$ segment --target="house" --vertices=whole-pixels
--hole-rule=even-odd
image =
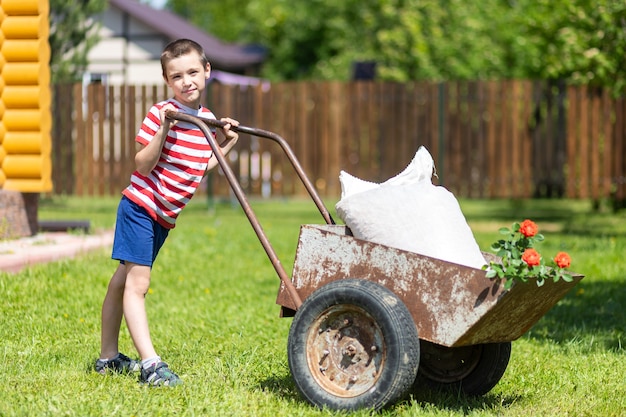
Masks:
[[[247,80],[249,76],[257,75],[265,57],[265,51],[259,46],[231,44],[225,43],[194,26],[182,18],[166,10],[160,10],[134,0],[109,0],[109,8],[95,18],[99,25],[100,40],[90,51],[86,82],[105,82],[111,84],[153,84],[162,82],[160,59],[160,54],[167,43],[178,38],[191,38],[202,45],[216,75],[227,73],[229,81],[241,74],[241,80]]]

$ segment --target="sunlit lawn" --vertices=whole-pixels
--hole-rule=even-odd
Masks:
[[[299,416],[344,415],[315,409],[298,397],[287,365],[286,342],[291,319],[280,319],[275,301],[279,280],[239,205],[222,202],[209,209],[204,197],[196,198],[184,213],[158,258],[147,303],[153,337],[159,353],[186,382],[177,389],[146,389],[130,376],[103,377],[89,371],[99,349],[99,311],[109,277],[115,267],[107,248],[79,258],[33,267],[15,275],[0,274],[0,415],[132,416],[155,415],[214,416]],[[544,251],[568,250],[573,259],[572,269],[585,275],[585,279],[523,337],[513,343],[512,359],[500,383],[486,396],[474,399],[424,390],[379,413],[386,416],[564,416],[614,416],[626,414],[626,388],[624,339],[626,298],[626,213],[592,212],[589,202],[538,200],[521,202],[464,200],[460,203],[482,249],[486,250],[497,237],[497,229],[528,217],[536,221],[546,236]],[[291,271],[300,224],[323,222],[311,201],[253,201],[253,207],[287,271]],[[54,198],[40,201],[40,218],[90,219],[93,229],[113,228],[117,199],[72,199]],[[136,356],[125,327],[120,345],[127,354]],[[327,200],[331,212],[336,200]],[[369,416],[366,410],[352,415]]]

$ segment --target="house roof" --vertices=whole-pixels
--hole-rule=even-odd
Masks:
[[[213,65],[224,70],[237,71],[262,63],[265,59],[265,51],[258,47],[225,43],[203,31],[179,16],[166,10],[159,10],[145,4],[140,3],[134,0],[109,0],[109,4],[115,6],[135,19],[161,33],[172,40],[183,38],[191,39],[197,42],[203,47],[208,58]]]

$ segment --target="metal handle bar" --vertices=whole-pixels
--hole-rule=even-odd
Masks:
[[[217,120],[202,118],[175,111],[168,110],[165,115],[170,119],[192,123],[200,129],[206,138],[235,195],[240,203],[250,223],[253,228],[274,268],[297,309],[301,306],[302,301],[296,289],[268,239],[248,201],[243,190],[232,169],[226,160],[208,126],[223,127],[225,123]],[[328,224],[335,224],[323,203],[302,169],[295,156],[284,139],[274,133],[242,126],[231,127],[237,131],[271,139],[279,143],[287,155]]]
[[[241,126],[231,126],[231,129],[240,133],[248,134],[259,137],[268,139],[278,143],[288,158],[290,162],[310,196],[313,200],[327,224],[334,226],[335,222],[313,185],[305,173],[302,167],[294,153],[284,138],[277,134],[269,131],[240,125]],[[210,126],[221,128],[228,123],[220,120],[203,118],[198,118]]]

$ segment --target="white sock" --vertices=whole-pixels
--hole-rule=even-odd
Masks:
[[[155,356],[155,357],[148,358],[144,360],[141,361],[141,364],[143,369],[147,369],[154,365],[155,364],[161,361],[161,359],[159,356]]]

